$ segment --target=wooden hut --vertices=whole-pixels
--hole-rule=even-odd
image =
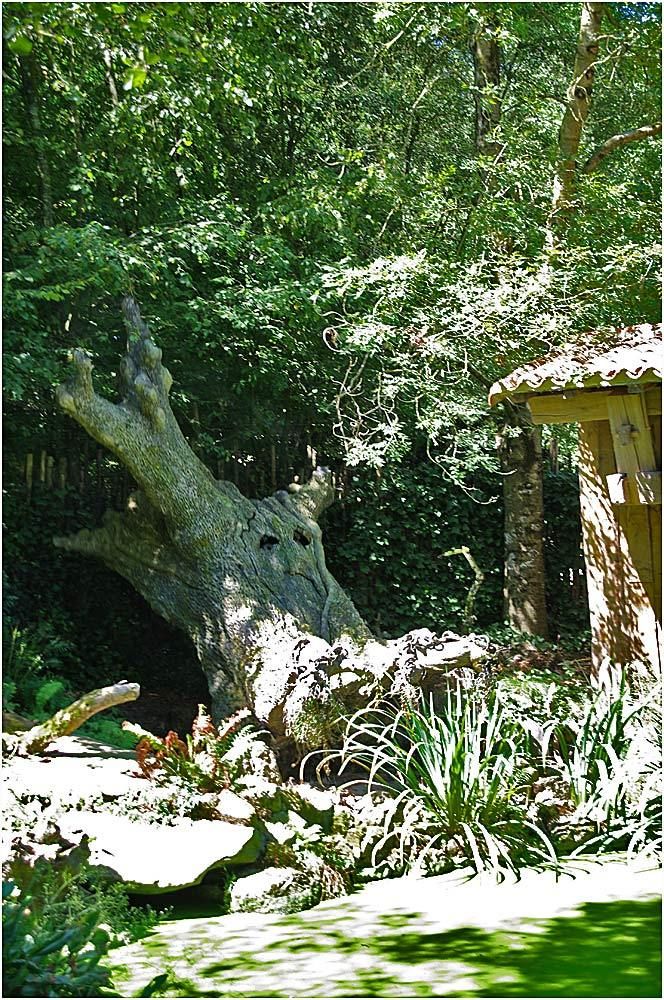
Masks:
[[[593,665],[596,670],[606,658],[615,664],[645,663],[650,673],[661,676],[662,647],[661,546],[661,398],[662,346],[660,325],[647,324],[585,336],[583,342],[556,351],[543,360],[524,365],[493,385],[488,399],[491,405],[503,400],[527,403],[535,424],[578,423],[581,512],[591,626]]]

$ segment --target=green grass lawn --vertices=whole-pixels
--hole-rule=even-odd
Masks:
[[[616,883],[617,866],[609,863],[600,870],[556,883],[549,875],[532,875],[529,885],[483,885],[451,879],[401,880],[370,887],[347,899],[330,902],[305,913],[284,917],[249,914],[169,920],[149,939],[112,955],[125,969],[115,976],[118,992],[127,997],[159,973],[169,973],[169,982],[162,995],[176,997],[393,997],[402,996],[425,997],[661,997],[661,906],[657,893],[658,872],[641,873],[631,889]],[[601,879],[606,880],[605,897],[620,891],[629,898],[597,899]]]

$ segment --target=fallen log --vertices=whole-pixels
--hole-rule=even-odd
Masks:
[[[39,753],[60,736],[69,735],[75,731],[94,715],[116,705],[136,700],[140,694],[140,685],[123,681],[87,693],[67,707],[57,712],[49,719],[17,735],[15,745],[17,754],[30,754]]]

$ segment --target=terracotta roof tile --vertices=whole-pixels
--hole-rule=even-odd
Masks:
[[[661,324],[641,324],[607,331],[603,330],[586,334],[576,343],[566,345],[545,357],[522,366],[498,381],[490,389],[489,400],[490,406],[517,393],[554,392],[574,388],[591,388],[632,383],[662,381],[662,337]]]

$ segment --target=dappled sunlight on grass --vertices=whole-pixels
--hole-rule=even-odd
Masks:
[[[528,903],[520,885],[498,886],[475,880],[464,884],[428,879],[415,884],[403,880],[372,887],[345,900],[330,901],[310,911],[287,917],[246,914],[169,921],[143,943],[115,952],[113,958],[126,969],[115,977],[119,992],[126,997],[160,973],[170,974],[165,996],[381,997],[492,996],[657,997],[661,995],[660,936],[660,903],[656,896],[658,873],[652,870],[635,885],[634,898],[617,898],[610,890],[597,902],[597,883],[588,875],[556,882],[534,881],[548,898],[549,917],[542,916],[541,898]],[[608,884],[620,885],[621,866],[602,866]],[[584,901],[584,880],[595,888]],[[470,895],[475,912],[469,916],[466,905]]]

